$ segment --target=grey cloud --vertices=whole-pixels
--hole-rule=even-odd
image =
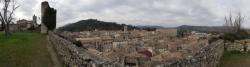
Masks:
[[[111,21],[121,23],[131,24],[138,25],[160,25],[164,26],[169,27],[177,26],[185,24],[188,25],[211,25],[209,26],[216,25],[223,25],[223,17],[229,13],[229,12],[236,13],[240,11],[244,12],[244,14],[250,12],[249,5],[250,1],[246,0],[49,0],[49,1],[51,5],[52,6],[58,10],[58,26],[62,26],[63,25],[74,22],[84,19],[93,18],[99,19],[105,21]],[[39,15],[40,5],[41,0],[23,0],[22,3],[22,8],[19,9],[19,13],[23,15],[25,17],[32,15],[34,15],[30,13],[35,13]],[[245,23],[248,24],[250,23]]]

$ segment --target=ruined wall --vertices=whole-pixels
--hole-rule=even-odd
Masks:
[[[179,60],[176,62],[168,64],[158,65],[158,67],[216,67],[218,64],[220,59],[223,54],[224,51],[223,42],[224,41],[220,40],[215,42],[214,42],[209,45],[205,47],[200,49],[201,50],[197,50],[197,53],[194,55],[189,56],[184,59]]]
[[[84,58],[80,57],[79,52],[80,51],[84,51],[84,49],[81,49],[79,48],[75,45],[69,41],[66,41],[68,40],[61,38],[63,37],[60,37],[52,32],[50,32],[48,36],[48,38],[49,42],[53,45],[57,52],[59,56],[66,66],[80,65],[84,65],[87,63],[81,60]]]
[[[56,25],[56,13],[57,13],[56,9],[50,7],[48,2],[46,1],[44,2],[42,2],[41,7],[41,33],[46,33],[49,31],[47,30],[51,30],[55,29]]]
[[[242,53],[245,49],[245,51],[249,51],[250,49],[250,40],[246,39],[247,40],[237,40],[234,42],[227,42],[225,43],[225,47],[227,51],[242,51]]]

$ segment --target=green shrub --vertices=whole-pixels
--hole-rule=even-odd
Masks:
[[[240,31],[242,32],[236,33],[224,33],[226,34],[222,35],[222,39],[226,41],[234,42],[236,40],[240,40],[249,38],[249,36],[250,36],[248,32],[244,30]]]

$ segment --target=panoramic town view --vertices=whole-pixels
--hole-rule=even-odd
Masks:
[[[248,14],[250,11],[250,0],[0,0],[0,67],[250,67],[250,15]]]

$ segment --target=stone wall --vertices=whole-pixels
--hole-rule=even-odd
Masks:
[[[59,36],[56,34],[52,32],[49,32],[48,38],[51,43],[55,48],[59,56],[65,65],[65,66],[74,67],[125,67],[124,64],[123,64],[116,62],[108,62],[95,56],[96,55],[91,55],[91,53],[88,53],[87,49],[81,48],[83,47],[78,47],[74,44],[68,40],[63,37]],[[222,40],[218,40],[218,41],[213,42],[205,47],[204,48],[200,48],[195,54],[188,56],[186,58],[178,60],[175,62],[167,64],[157,65],[157,67],[216,67],[219,62],[220,58],[223,54],[224,47],[223,46],[223,42]]]
[[[246,52],[250,50],[250,40],[246,39],[247,40],[237,40],[234,42],[226,42],[225,45],[226,48],[224,48],[228,51],[243,51],[241,52],[245,51]]]
[[[223,54],[224,51],[223,42],[222,40],[217,40],[219,41],[214,42],[209,45],[201,49],[196,51],[198,52],[193,55],[191,55],[187,57],[184,59],[179,60],[173,63],[168,64],[158,65],[158,67],[216,67],[218,64],[220,59]]]
[[[77,54],[79,53],[78,47],[77,47],[72,43],[71,42],[66,40],[62,38],[57,35],[53,34],[55,33],[50,32],[48,36],[49,42],[53,45],[62,61],[63,61],[65,65],[81,65],[83,63],[85,63],[81,61],[81,57]],[[76,62],[79,63],[79,64],[76,64]]]
[[[101,67],[99,66],[106,67],[123,67],[123,65],[118,63],[113,63],[105,62],[104,60],[100,59],[99,58],[94,56],[89,53],[87,53],[86,49],[79,47],[78,47],[70,41],[66,39],[64,39],[64,37],[59,36],[56,34],[52,32],[49,32],[48,39],[48,40],[54,47],[59,57],[63,62],[63,64],[67,67]]]

